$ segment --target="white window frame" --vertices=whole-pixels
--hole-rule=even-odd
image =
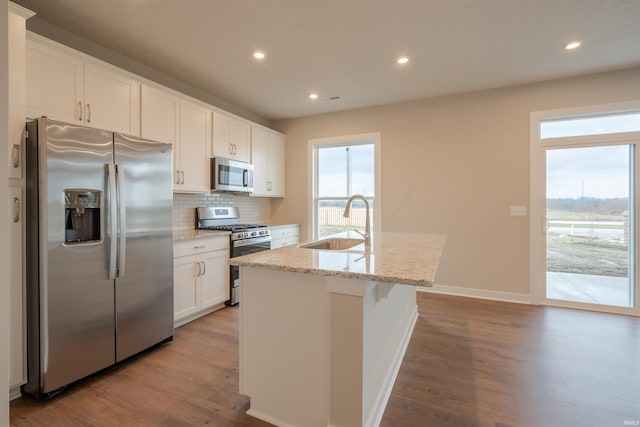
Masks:
[[[531,303],[582,309],[640,316],[640,287],[637,282],[640,266],[637,253],[630,254],[635,261],[636,274],[632,274],[636,291],[635,296],[635,307],[624,307],[590,304],[568,301],[550,300],[546,298],[546,244],[544,219],[546,206],[545,196],[546,176],[546,150],[550,148],[570,148],[612,145],[635,145],[635,156],[636,168],[640,169],[640,132],[631,132],[596,135],[562,137],[541,139],[540,134],[540,123],[545,120],[636,111],[640,111],[640,100],[621,103],[600,105],[566,109],[531,112],[530,117],[530,260],[529,284]],[[640,205],[640,194],[639,171],[636,170],[635,182],[636,202],[633,208],[638,214]],[[640,227],[635,227],[634,233],[636,245],[640,245]],[[636,217],[636,224],[640,218]]]
[[[318,239],[317,227],[318,223],[317,216],[316,202],[318,191],[317,173],[318,165],[318,149],[338,146],[374,144],[374,185],[375,191],[372,211],[373,221],[371,225],[372,231],[381,231],[382,220],[381,215],[382,198],[381,183],[381,132],[368,133],[322,138],[317,138],[308,140],[308,168],[309,172],[308,181],[308,199],[309,213],[308,222],[310,225],[308,232],[308,239]],[[330,197],[331,200],[340,199],[335,197]],[[348,196],[343,198],[347,200]]]

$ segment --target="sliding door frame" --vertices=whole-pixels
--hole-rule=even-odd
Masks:
[[[640,132],[631,132],[541,139],[540,133],[540,123],[546,119],[563,118],[635,111],[640,111],[640,101],[568,109],[531,112],[530,159],[530,296],[533,304],[547,305],[640,316],[640,291],[637,278],[638,254],[636,250],[640,235],[636,226],[638,219],[636,214],[640,206],[640,190],[639,171],[634,169],[640,168]],[[634,204],[630,213],[630,222],[633,221],[630,251],[629,277],[631,286],[635,289],[635,301],[632,307],[620,307],[550,299],[546,298],[546,236],[545,227],[546,205],[546,151],[553,149],[591,147],[614,145],[635,145],[633,152],[635,165],[630,165],[634,181],[630,187]]]

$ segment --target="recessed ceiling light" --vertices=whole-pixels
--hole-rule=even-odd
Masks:
[[[397,63],[400,64],[405,64],[409,62],[409,57],[407,56],[401,56],[397,59]]]
[[[261,60],[265,58],[266,56],[264,52],[260,51],[256,51],[253,53],[253,57],[258,60]]]
[[[573,40],[575,41],[571,41],[565,44],[565,49],[568,50],[573,50],[577,48],[581,45],[582,42],[578,40]]]
[[[310,93],[309,96],[310,99],[314,100],[318,98],[318,94],[316,93]]]

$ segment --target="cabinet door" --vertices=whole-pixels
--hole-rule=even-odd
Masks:
[[[233,158],[238,161],[249,162],[250,158],[250,124],[234,119],[231,119],[231,142],[233,149]]]
[[[84,64],[82,58],[70,54],[33,40],[27,40],[26,59],[26,114],[28,118],[36,118],[42,116],[73,123],[82,123],[84,118],[82,104],[84,97]]]
[[[269,196],[268,189],[267,167],[268,157],[267,153],[268,149],[268,143],[267,132],[261,128],[253,127],[251,134],[251,162],[254,167],[254,190],[252,195],[257,196]]]
[[[210,190],[210,179],[209,175],[210,167],[209,152],[208,148],[211,143],[211,111],[205,108],[185,101],[181,101],[180,106],[179,147],[179,163],[183,176],[183,183],[180,189],[184,191],[207,192]]]
[[[230,117],[217,112],[213,112],[213,141],[212,150],[213,156],[227,158],[233,158],[233,148],[231,144],[231,119]]]
[[[177,147],[179,103],[179,99],[171,94],[143,85],[141,88],[141,102],[140,117],[141,137],[149,139],[173,144],[172,156],[174,168],[174,188],[178,186],[181,182],[181,176],[179,170],[179,153]]]
[[[174,320],[177,321],[190,315],[196,313],[199,309],[199,301],[200,297],[198,284],[199,276],[201,273],[201,266],[198,262],[198,256],[187,256],[174,259]]]
[[[141,88],[141,137],[149,139],[174,144],[176,144],[178,119],[179,99],[172,94],[143,85]]]
[[[268,154],[268,176],[270,195],[273,197],[285,197],[285,141],[283,136],[272,132],[270,139]]]
[[[248,123],[214,111],[213,116],[213,155],[234,160],[248,162],[250,161],[250,136],[251,128]]]
[[[282,135],[259,127],[253,126],[251,132],[251,161],[254,166],[254,190],[253,195],[257,196],[278,197],[284,197],[284,157],[285,153],[284,138]]]
[[[205,309],[224,302],[229,299],[229,269],[227,265],[227,251],[217,251],[201,255],[201,260],[204,266],[204,273],[200,276],[201,294],[201,308]]]
[[[90,126],[102,129],[111,130],[133,135],[139,135],[140,87],[139,83],[106,67],[87,62],[85,66],[85,123]]]
[[[9,194],[9,254],[9,280],[10,316],[9,320],[10,334],[10,359],[9,363],[10,369],[10,387],[15,387],[25,382],[24,367],[24,311],[25,307],[23,285],[23,255],[22,236],[23,220],[22,189],[11,187]]]

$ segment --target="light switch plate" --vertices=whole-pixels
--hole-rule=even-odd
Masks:
[[[511,206],[510,208],[510,212],[511,216],[526,216],[527,214],[527,207],[525,206]]]

